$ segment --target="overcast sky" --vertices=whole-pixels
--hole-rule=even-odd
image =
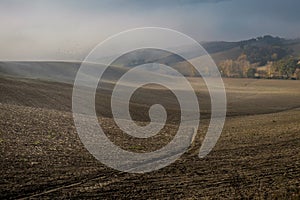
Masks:
[[[300,0],[160,0],[81,0],[38,0],[22,1],[10,0],[4,1],[0,0],[0,60],[82,60],[93,47],[107,37],[127,29],[146,26],[156,26],[174,29],[182,32],[199,41],[210,41],[217,40],[236,41],[268,34],[288,38],[295,38],[300,37]]]

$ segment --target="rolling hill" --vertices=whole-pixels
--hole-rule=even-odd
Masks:
[[[236,42],[228,42],[220,41],[203,43],[202,45],[211,56],[217,65],[218,67],[223,60],[235,60],[244,53],[251,64],[257,64],[258,67],[263,65],[270,61],[276,61],[289,56],[299,59],[300,55],[300,39],[285,39],[277,37],[267,36]],[[80,61],[0,61],[0,74],[5,75],[54,81],[72,83],[74,80],[81,63]],[[110,80],[119,77],[131,68],[142,64],[155,62],[164,64],[173,67],[186,76],[199,76],[195,71],[192,66],[181,57],[166,51],[150,49],[143,50],[139,50],[123,55],[113,62],[105,77]],[[190,51],[190,60],[199,59],[199,52],[195,52],[187,47],[183,47],[182,51]],[[150,66],[148,71],[161,73]]]

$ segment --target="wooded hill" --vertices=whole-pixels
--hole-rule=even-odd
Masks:
[[[300,39],[296,39],[290,40],[267,35],[265,36],[238,42],[215,42],[204,44],[204,46],[211,54],[218,66],[221,72],[224,77],[238,77],[261,78],[300,79]],[[212,52],[218,48],[213,48],[214,46],[219,48],[217,52]]]

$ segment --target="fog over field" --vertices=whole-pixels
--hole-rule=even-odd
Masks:
[[[82,60],[90,50],[100,42],[112,35],[131,28],[152,26],[170,28],[183,32],[200,42],[205,41],[238,41],[269,34],[290,39],[299,37],[299,2],[295,0],[288,0],[284,2],[277,0],[258,1],[220,0],[216,1],[202,0],[196,1],[192,0],[182,1],[178,0],[172,1],[143,1],[131,0],[127,1],[119,0],[112,1],[104,0],[99,1],[89,0],[84,2],[78,1],[41,1],[35,0],[28,2],[15,0],[9,1],[3,0],[0,7],[1,27],[6,27],[0,32],[1,46],[5,46],[0,51],[0,60]]]
[[[0,0],[0,199],[300,199],[300,26],[299,1],[260,0],[187,0],[145,1],[131,0],[43,1]]]

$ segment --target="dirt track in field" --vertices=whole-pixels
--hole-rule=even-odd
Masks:
[[[77,135],[70,110],[70,85],[27,80],[15,80],[11,78],[0,78],[1,101],[0,108],[0,141],[1,159],[0,197],[5,199],[28,198],[47,199],[60,198],[131,199],[181,199],[218,198],[295,199],[300,198],[300,109],[296,109],[299,102],[299,91],[296,85],[300,82],[274,82],[251,80],[224,80],[228,89],[229,114],[221,137],[213,151],[203,159],[199,159],[197,155],[208,124],[207,118],[202,120],[201,127],[195,141],[187,153],[174,163],[167,167],[154,172],[143,174],[130,174],[116,171],[101,164],[84,148]],[[130,151],[147,151],[152,149],[145,144],[137,145],[128,138],[124,139],[110,117],[100,116],[101,123],[110,137],[116,133],[117,137],[113,137],[116,144],[121,144]],[[160,139],[155,143],[159,146],[164,145],[172,137],[174,126],[170,125],[166,130],[164,139]],[[256,108],[260,114],[254,116]]]

